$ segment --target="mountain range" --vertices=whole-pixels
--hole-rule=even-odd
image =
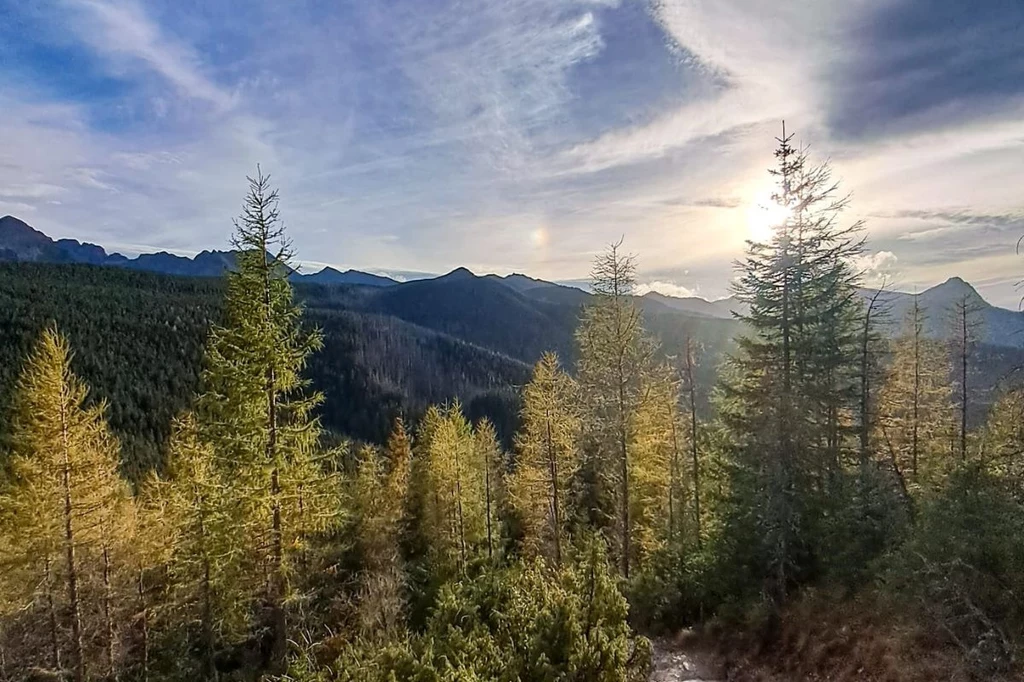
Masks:
[[[235,253],[231,251],[204,251],[191,258],[165,252],[142,254],[134,258],[108,252],[100,246],[71,239],[54,240],[16,217],[0,217],[0,261],[55,263],[77,263],[125,268],[179,276],[216,277],[234,266]],[[960,278],[955,277],[917,294],[885,290],[876,296],[882,309],[885,327],[894,333],[899,330],[916,300],[926,315],[925,333],[934,338],[947,336],[953,309],[958,301],[967,301],[979,323],[980,342],[997,347],[1024,348],[1024,313],[994,306],[985,301],[971,285]],[[452,282],[474,278],[501,285],[532,300],[548,304],[577,306],[589,299],[589,294],[581,289],[534,278],[521,274],[476,276],[464,267],[434,279]],[[297,271],[290,276],[294,282],[321,286],[344,285],[396,289],[380,300],[401,300],[423,286],[414,281],[402,283],[387,276],[350,269],[343,271],[330,267],[308,275]],[[732,320],[736,314],[745,312],[734,298],[710,301],[697,297],[674,297],[652,291],[637,299],[648,313],[674,312],[697,317]],[[876,290],[864,288],[858,292],[866,301],[875,297]]]

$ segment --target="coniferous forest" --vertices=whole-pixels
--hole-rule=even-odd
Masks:
[[[393,396],[366,394],[324,349],[326,336],[373,334],[372,323],[317,312],[317,292],[298,294],[287,277],[296,263],[269,176],[256,173],[232,236],[239,262],[221,281],[162,279],[124,271],[123,299],[90,308],[89,270],[64,269],[91,318],[69,333],[45,306],[10,312],[6,320],[28,346],[6,356],[0,425],[0,681],[37,680],[553,681],[620,682],[647,680],[664,641],[684,631],[734,679],[1016,679],[1024,644],[1024,393],[1008,383],[980,408],[972,388],[981,324],[966,298],[956,309],[943,342],[924,333],[930,311],[915,306],[903,320],[888,320],[883,301],[858,296],[863,229],[843,216],[848,200],[828,168],[780,137],[771,174],[781,218],[766,242],[751,242],[736,269],[735,294],[744,307],[735,341],[720,357],[707,354],[696,336],[670,335],[635,302],[635,257],[615,243],[593,261],[592,295],[557,347],[539,348],[537,364],[434,337],[408,347],[409,358],[444,358],[435,371],[457,368],[460,384],[477,388],[475,405],[451,400],[405,410]],[[115,412],[81,378],[139,348],[127,363],[134,371],[110,378],[105,395],[130,395]],[[155,343],[112,348],[95,329],[144,322]],[[46,299],[44,282],[29,269],[5,271]],[[539,344],[525,324],[509,346]],[[324,394],[346,396],[333,406]]]

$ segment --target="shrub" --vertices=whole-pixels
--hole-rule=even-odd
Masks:
[[[627,623],[628,607],[608,569],[602,552],[594,545],[585,560],[571,568],[554,571],[541,562],[487,570],[476,577],[445,585],[422,633],[381,646],[360,642],[353,644],[332,667],[331,679],[346,682],[360,680],[375,682],[408,681],[512,682],[519,680],[546,682],[573,680],[580,682],[632,682],[646,679],[650,669],[651,647],[646,639],[634,637]],[[317,679],[304,670],[302,679]]]

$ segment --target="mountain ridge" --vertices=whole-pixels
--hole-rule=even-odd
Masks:
[[[183,276],[215,277],[234,267],[236,253],[232,251],[205,250],[191,257],[162,252],[141,254],[134,258],[106,251],[102,246],[72,239],[55,240],[18,218],[9,215],[0,218],[0,261],[91,264]],[[883,309],[884,326],[892,333],[898,333],[915,301],[926,311],[926,334],[936,338],[945,336],[945,326],[957,301],[967,300],[981,324],[982,342],[1005,347],[1024,348],[1024,313],[998,307],[986,301],[974,287],[960,277],[950,278],[917,294],[886,289],[877,295]],[[483,281],[501,285],[518,296],[552,305],[583,305],[592,295],[582,289],[531,277],[522,273],[477,275],[463,266],[436,277],[401,282],[386,276],[353,269],[342,271],[328,265],[316,272],[308,274],[294,272],[290,277],[293,281],[326,286],[340,285],[372,288],[401,289],[417,282],[458,282]],[[651,291],[636,299],[644,310],[656,314],[671,311],[704,318],[732,320],[746,311],[734,297],[711,301],[698,297],[677,297]],[[861,288],[857,293],[867,301],[876,296],[877,289]]]

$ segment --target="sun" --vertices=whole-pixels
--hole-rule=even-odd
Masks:
[[[763,243],[769,241],[773,235],[775,230],[789,218],[791,212],[788,208],[781,206],[772,199],[772,189],[765,189],[758,193],[750,205],[747,212],[747,218],[748,240]]]

